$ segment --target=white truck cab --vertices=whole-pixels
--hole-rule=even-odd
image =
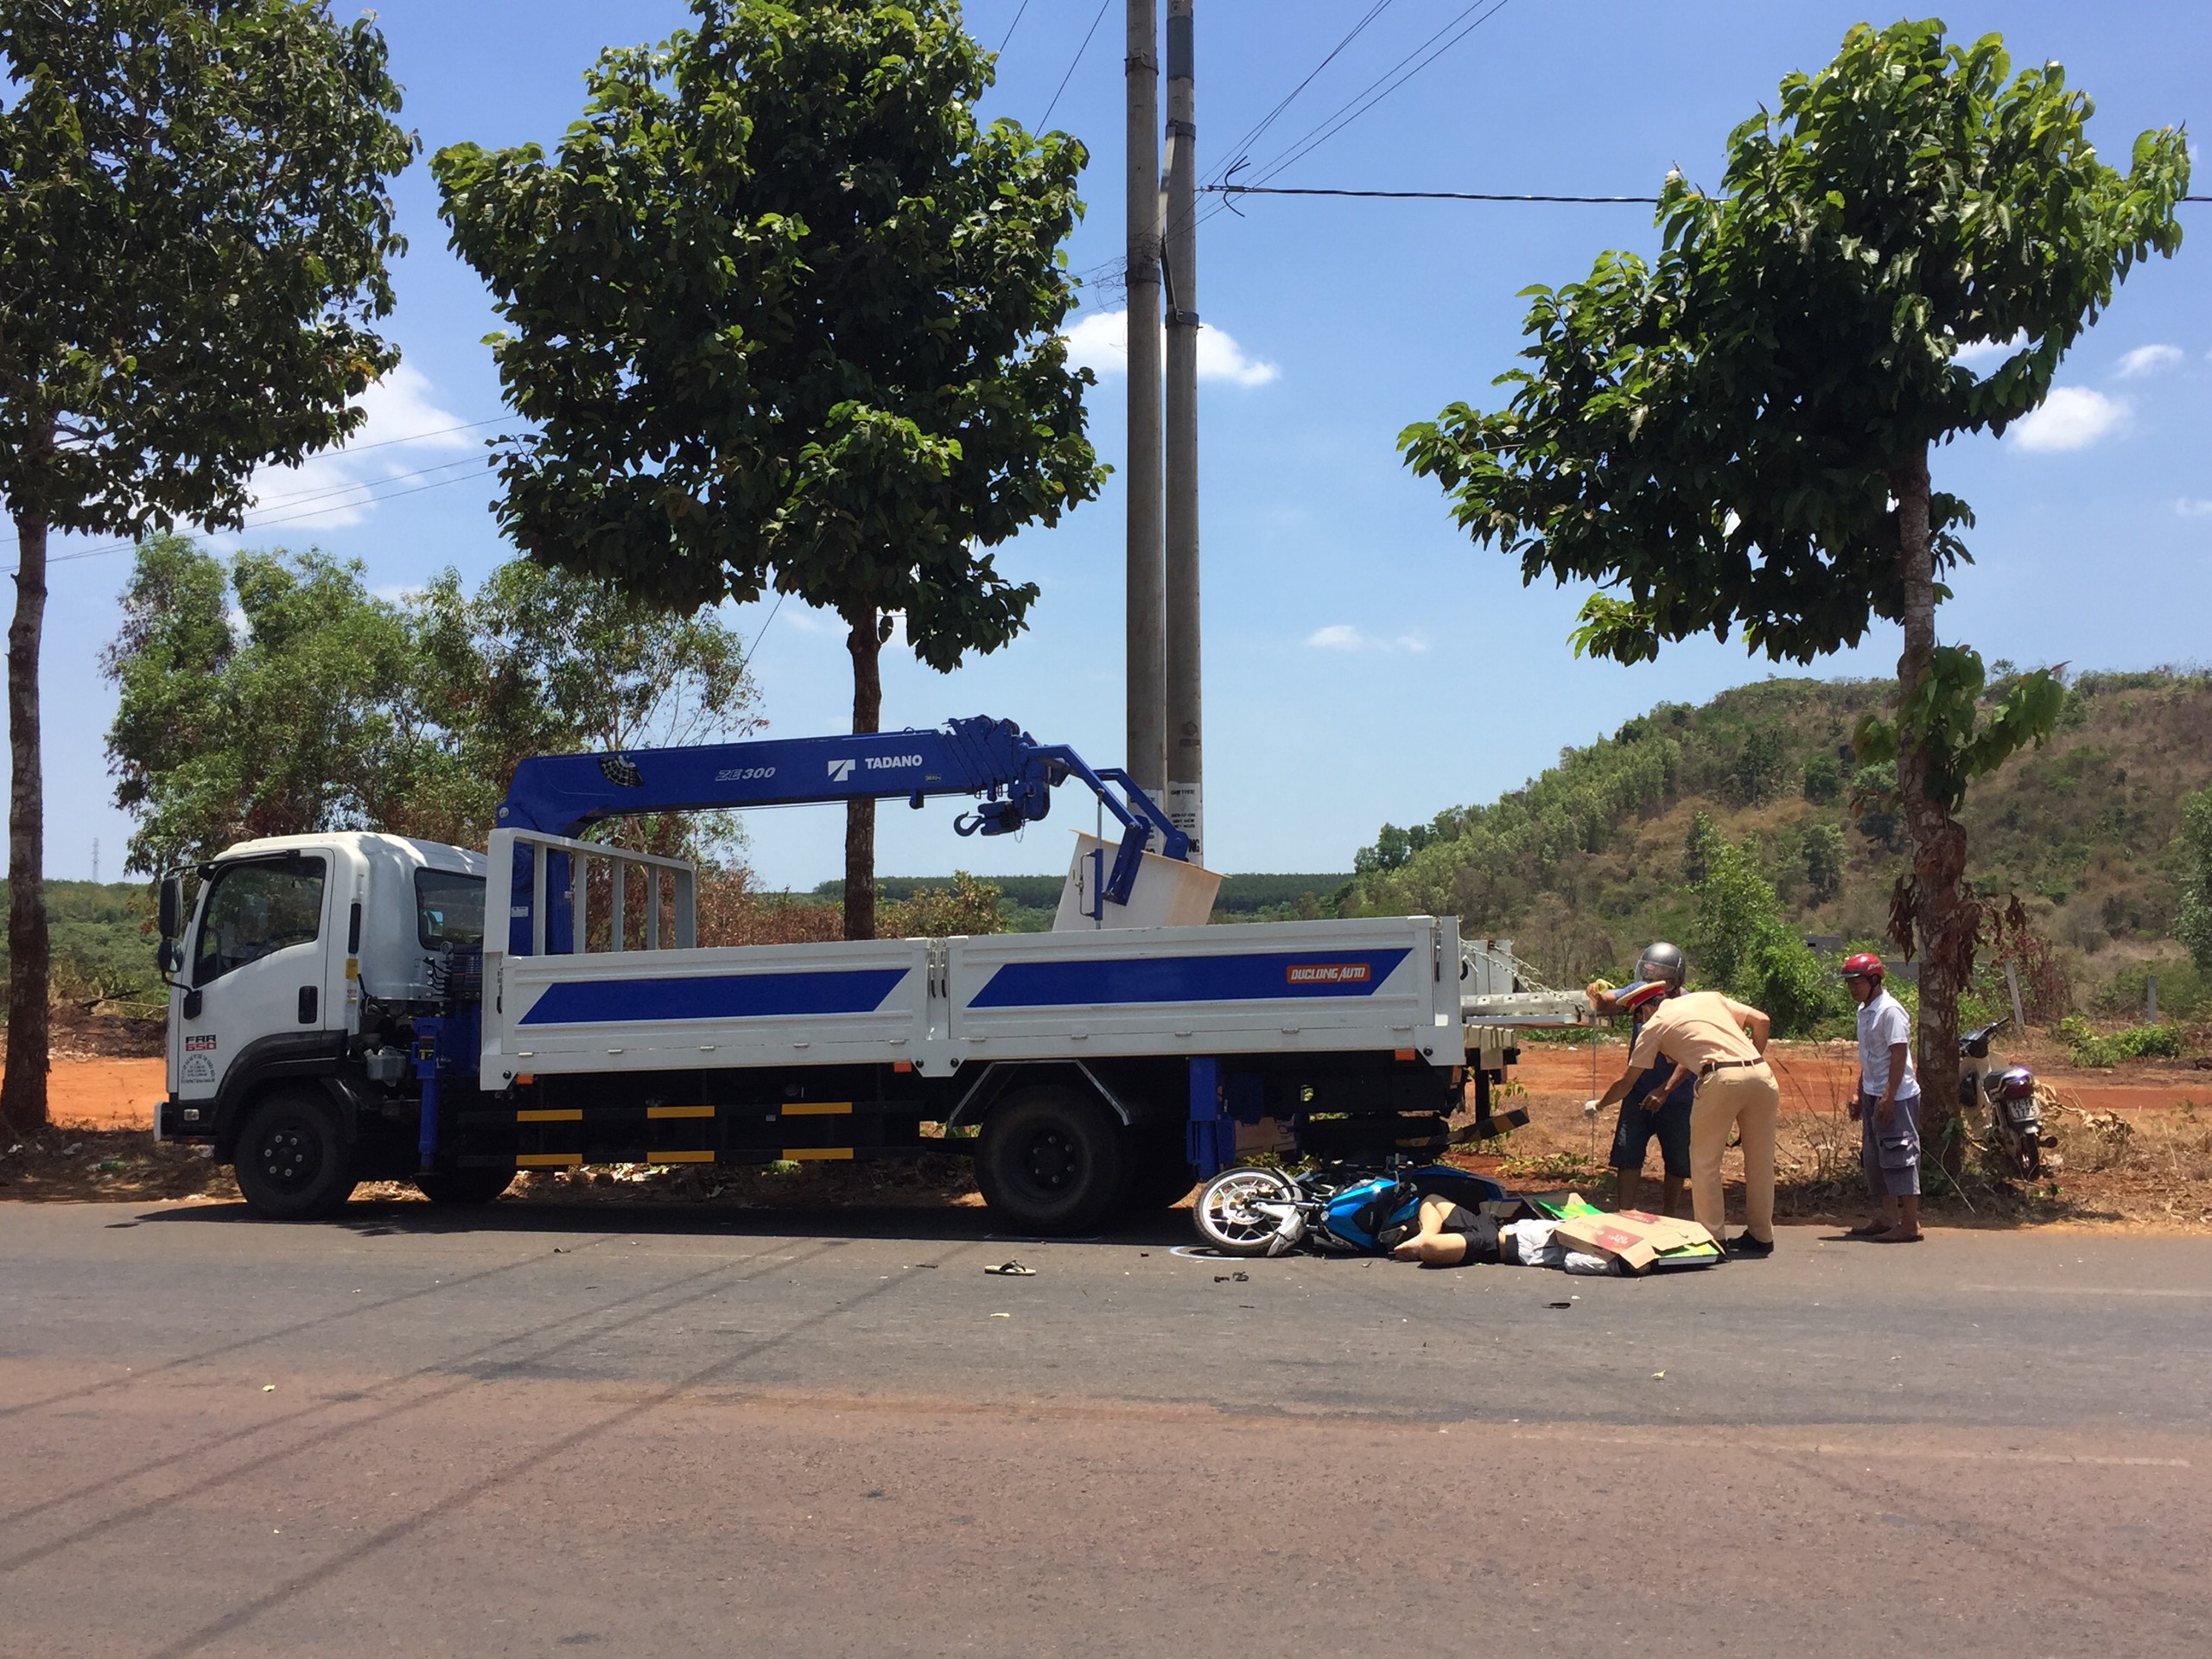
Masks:
[[[432,997],[436,962],[450,946],[481,944],[486,864],[483,855],[437,843],[377,834],[341,832],[257,839],[237,844],[200,869],[199,892],[171,981],[168,1043],[166,1130],[210,1132],[225,1141],[249,1092],[276,1079],[325,1077],[343,1070],[360,1031],[361,995],[407,1003]]]

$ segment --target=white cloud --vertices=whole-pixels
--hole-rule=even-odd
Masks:
[[[346,448],[311,455],[296,467],[265,467],[257,473],[246,532],[273,521],[309,531],[345,526],[360,522],[375,499],[372,486],[405,478],[409,485],[435,482],[467,470],[458,465],[415,476],[440,464],[438,458],[482,453],[478,432],[452,430],[463,420],[435,403],[428,377],[404,362],[381,380],[366,388],[358,403],[367,416]]]
[[[2178,516],[2188,518],[2212,517],[2212,499],[2183,498],[2175,501],[2174,509]]]
[[[1126,374],[1128,366],[1126,310],[1085,312],[1065,333],[1071,365],[1090,368],[1100,374]]]
[[[1128,372],[1127,309],[1086,312],[1067,331],[1070,362],[1105,376]],[[1225,380],[1243,386],[1262,385],[1278,378],[1276,365],[1248,356],[1232,337],[1211,325],[1200,324],[1198,345],[1198,377],[1202,380]]]
[[[2154,343],[2133,349],[2123,355],[2118,363],[2115,372],[2117,378],[2124,379],[2138,378],[2176,366],[2183,360],[2184,354],[2180,348],[2171,344]]]
[[[1389,638],[1369,634],[1349,624],[1327,625],[1313,632],[1304,642],[1310,648],[1346,651],[1374,651],[1387,653],[1421,653],[1428,650],[1428,640],[1420,634],[1408,632]]]
[[[1954,361],[1979,372],[1993,365],[2029,343],[2027,335],[2022,330],[2008,340],[1976,342],[1961,346],[1954,353]]]
[[[2069,451],[2088,447],[2123,425],[2130,410],[2126,402],[2082,386],[2055,386],[2043,404],[2017,423],[2012,430],[2020,448],[2035,452]]]
[[[1280,371],[1274,364],[1246,356],[1233,338],[1222,330],[1201,323],[1197,343],[1197,372],[1198,378],[1228,380],[1247,387],[1264,385],[1276,378]]]

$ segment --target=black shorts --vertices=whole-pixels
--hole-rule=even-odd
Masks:
[[[1452,1266],[1497,1261],[1498,1251],[1498,1224],[1493,1219],[1454,1204],[1447,1212],[1439,1230],[1440,1235],[1456,1235],[1463,1240],[1465,1248],[1459,1262]]]
[[[1623,1102],[1609,1162],[1617,1170],[1641,1170],[1651,1140],[1659,1140],[1664,1173],[1669,1177],[1686,1179],[1691,1175],[1690,1143],[1691,1101],[1687,1098],[1669,1098],[1656,1110],[1646,1110],[1643,1103],[1634,1100]]]

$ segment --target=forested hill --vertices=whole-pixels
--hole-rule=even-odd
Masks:
[[[1907,866],[1904,824],[1882,810],[1853,810],[1853,797],[1894,782],[1893,771],[1860,769],[1848,743],[1856,720],[1891,698],[1891,682],[1773,679],[1735,689],[1700,707],[1665,703],[1587,747],[1563,751],[1558,766],[1489,805],[1451,808],[1410,830],[1385,824],[1344,898],[1344,913],[1458,913],[1472,931],[1515,938],[1524,957],[1565,980],[1624,967],[1644,939],[1688,932],[1694,824],[1700,812],[1729,840],[1750,843],[1804,934],[1879,937],[1893,880]],[[2083,956],[2094,978],[2163,938],[2172,924],[2178,798],[2212,782],[2212,676],[2162,672],[2074,676],[2059,729],[2048,747],[2014,757],[1998,776],[1975,783],[1961,817],[1970,832],[1969,869],[1978,890],[2026,899],[2042,931]]]

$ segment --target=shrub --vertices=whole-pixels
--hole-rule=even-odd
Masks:
[[[2070,1058],[2078,1064],[2094,1066],[2112,1066],[2131,1058],[2177,1058],[2181,1052],[2180,1027],[2167,1022],[2125,1027],[2111,1033],[2097,1033],[2086,1020],[2077,1015],[2063,1020],[2056,1028],[2057,1035],[2066,1043]]]

